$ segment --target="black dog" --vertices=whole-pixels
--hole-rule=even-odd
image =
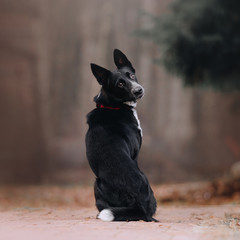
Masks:
[[[142,139],[142,132],[135,108],[137,100],[143,97],[144,91],[143,87],[138,84],[134,69],[132,65],[125,55],[120,50],[114,49],[114,60],[118,70],[112,72],[97,65],[91,64],[92,71],[98,82],[102,87],[100,92],[94,99],[98,107],[87,115],[87,121],[89,129],[86,135],[86,145],[88,161],[93,171],[96,176],[96,180],[94,189],[95,193],[96,205],[99,211],[97,218],[107,221],[135,221],[139,220],[150,221],[157,221],[152,217],[156,210],[156,202],[151,188],[145,175],[139,169],[137,161]]]

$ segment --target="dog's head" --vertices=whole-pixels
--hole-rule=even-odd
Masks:
[[[129,102],[135,102],[139,99],[143,97],[144,93],[144,89],[138,82],[135,74],[135,70],[131,63],[123,53],[119,49],[115,49],[113,53],[114,57],[114,61],[117,68],[115,71],[110,71],[106,69],[95,64],[91,64],[92,72],[98,82],[102,87],[101,91],[115,101],[120,103]]]

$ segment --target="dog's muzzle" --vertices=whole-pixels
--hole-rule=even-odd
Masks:
[[[138,87],[134,89],[132,93],[133,93],[136,99],[139,99],[143,97],[144,93],[144,89],[142,87]]]

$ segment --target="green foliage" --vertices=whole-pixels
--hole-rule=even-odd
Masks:
[[[172,6],[170,14],[157,17],[151,17],[153,24],[150,28],[137,31],[137,34],[154,41],[160,47],[161,53],[161,58],[156,62],[164,64],[169,71],[181,76],[186,85],[195,86],[209,86],[223,90],[231,90],[235,89],[240,90],[240,0],[177,0]]]

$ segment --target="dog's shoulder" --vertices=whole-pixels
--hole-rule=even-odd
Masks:
[[[87,122],[89,125],[90,126],[97,125],[122,124],[126,123],[127,124],[136,124],[136,120],[132,110],[126,109],[117,110],[103,109],[96,108],[87,114]]]
[[[107,133],[113,135],[120,136],[129,139],[134,142],[136,138],[137,140],[140,144],[141,145],[142,138],[141,131],[139,131],[139,125],[133,111],[130,109],[113,110],[107,109],[101,109],[97,108],[88,113],[87,118],[87,122],[89,126],[89,128],[88,132],[96,132],[97,130],[98,134],[102,131],[104,132],[103,134]]]

